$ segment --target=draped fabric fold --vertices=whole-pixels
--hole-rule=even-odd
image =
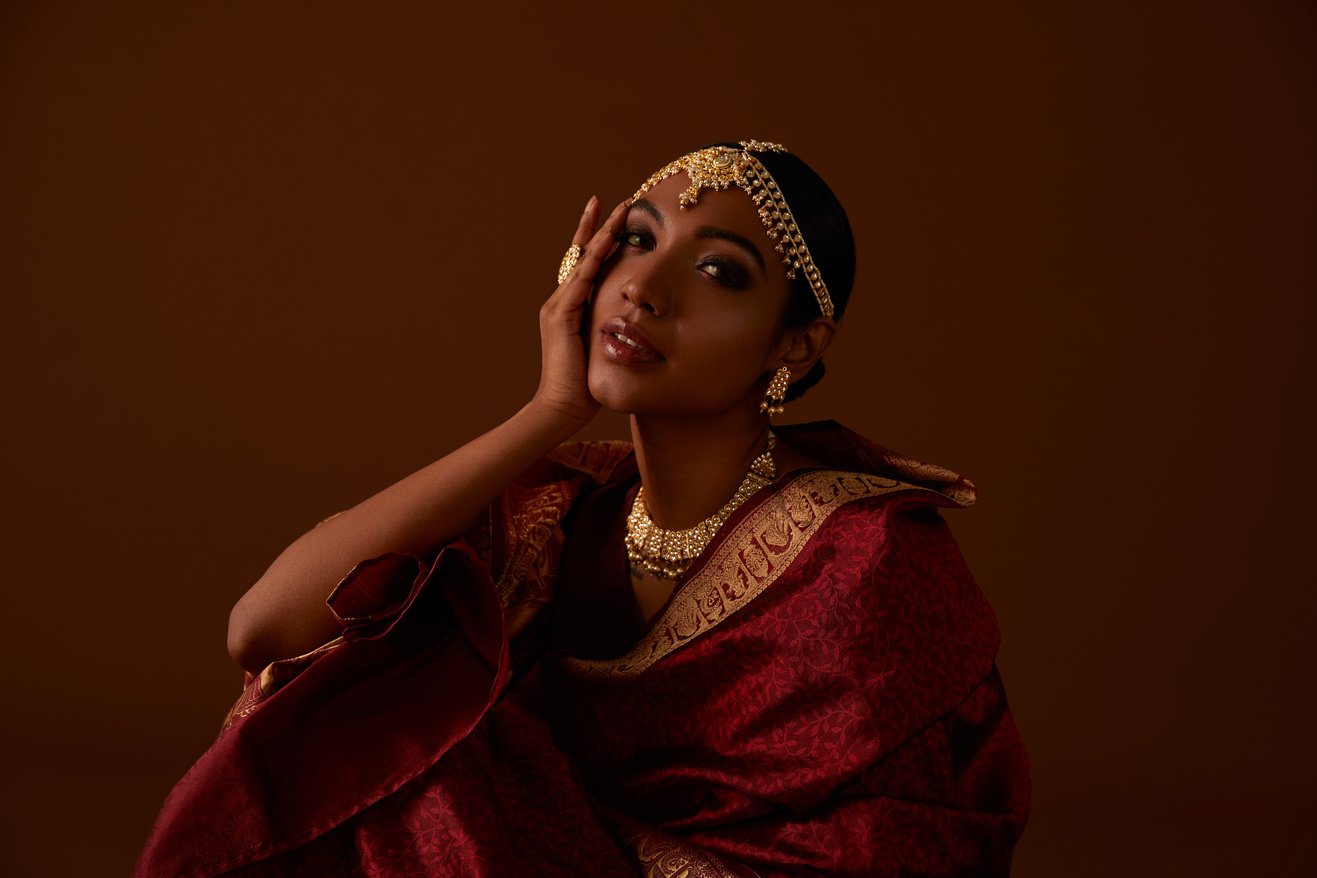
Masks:
[[[291,679],[230,720],[220,738],[179,783],[165,803],[153,837],[136,869],[140,875],[214,875],[269,857],[317,837],[409,781],[465,737],[488,708],[506,680],[508,670],[501,611],[488,576],[461,546],[447,548],[416,581],[406,614],[395,617],[388,629],[367,637],[348,627],[343,644],[318,656]],[[420,574],[416,559],[388,558],[361,567],[368,574],[387,564],[392,573]],[[392,734],[380,735],[380,716],[391,717]]]
[[[619,530],[637,479],[634,460],[619,442],[567,445],[514,484],[469,531],[430,560],[389,555],[359,564],[330,597],[343,637],[309,654],[272,665],[249,682],[218,740],[170,793],[135,875],[304,875],[564,876],[1005,875],[1028,809],[1028,767],[995,667],[997,624],[937,508],[971,504],[974,486],[949,471],[902,458],[832,423],[786,428],[779,435],[835,469],[793,472],[737,510],[652,621],[643,619],[629,585]]]

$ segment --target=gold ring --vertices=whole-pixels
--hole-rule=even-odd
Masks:
[[[576,265],[582,250],[581,246],[573,243],[567,250],[560,264],[557,276],[557,280],[560,285],[565,282]]]

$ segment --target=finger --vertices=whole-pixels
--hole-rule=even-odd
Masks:
[[[578,246],[584,247],[596,230],[598,220],[599,204],[597,196],[592,195],[586,205],[571,243]]]
[[[566,259],[570,257],[573,268],[550,300],[552,302],[559,291],[565,286],[570,284],[570,279],[576,276],[575,266],[579,263],[579,258],[582,253],[582,247],[600,246],[599,241],[600,236],[606,233],[606,228],[597,229],[598,197],[592,196],[585,208],[572,241],[572,248],[575,252],[574,258],[570,250]],[[623,206],[619,206],[605,223],[605,227],[611,228],[618,212]]]
[[[590,291],[601,266],[612,250],[627,218],[627,209],[631,207],[631,199],[627,199],[617,206],[598,229],[594,229],[594,217],[589,216],[591,212],[591,204],[587,203],[585,212],[577,229],[577,237],[588,221],[594,235],[581,251],[576,264],[568,276],[545,302],[545,307],[554,309],[565,308],[570,312],[578,311],[590,296]],[[594,213],[598,213],[598,200],[590,197],[594,204]]]
[[[564,305],[570,309],[580,308],[588,297],[599,269],[615,245],[631,202],[629,198],[619,204],[593,235],[583,249],[574,267],[565,282],[556,289],[546,303],[552,306]],[[587,214],[591,210],[587,204]],[[594,221],[590,219],[592,230]]]
[[[593,283],[600,267],[610,254],[623,227],[631,202],[629,198],[618,204],[596,232],[583,251],[568,283],[582,283],[588,286]]]

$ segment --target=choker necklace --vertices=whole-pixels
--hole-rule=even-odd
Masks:
[[[777,440],[770,430],[766,450],[753,460],[747,473],[731,499],[713,515],[691,528],[680,530],[669,530],[658,527],[651,518],[644,501],[644,486],[639,487],[627,519],[625,543],[629,562],[662,578],[675,579],[682,575],[694,559],[700,555],[719,529],[739,506],[760,490],[775,481],[777,473],[772,453]]]

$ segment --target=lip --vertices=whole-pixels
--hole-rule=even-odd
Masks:
[[[601,342],[606,353],[612,358],[621,362],[630,363],[658,362],[665,360],[652,341],[637,327],[621,318],[613,318],[604,323],[600,330]]]

